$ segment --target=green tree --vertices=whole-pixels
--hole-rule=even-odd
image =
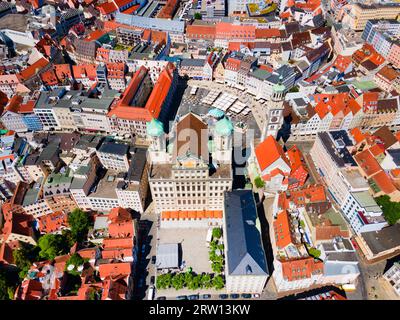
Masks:
[[[262,177],[258,176],[254,179],[255,186],[258,188],[263,188],[265,184],[265,182],[260,178]]]
[[[17,276],[15,277],[8,271],[4,270],[5,269],[0,269],[0,300],[13,300],[14,293],[16,288],[16,283],[14,278],[18,278]]]
[[[78,253],[74,253],[68,260],[65,266],[65,271],[66,271],[72,275],[79,276],[81,273],[78,269],[79,266],[84,265],[85,261]],[[74,267],[74,269],[70,270],[67,269],[69,265],[73,265]]]
[[[217,256],[215,252],[216,251],[210,251],[209,254],[209,259],[212,263],[213,262],[215,261]]]
[[[185,276],[181,273],[177,273],[179,274],[175,274],[172,278],[172,287],[173,287],[177,290],[179,290],[183,288],[185,284]]]
[[[61,234],[63,238],[65,243],[66,243],[69,248],[71,248],[75,243],[74,236],[73,238],[71,230],[67,229],[63,229],[65,230],[62,230],[62,234]]]
[[[184,274],[185,286],[188,287],[189,287],[189,286],[193,279],[193,275],[192,272],[187,272]]]
[[[222,271],[222,263],[218,261],[216,261],[212,263],[211,267],[213,271],[213,272],[217,273],[221,273]]]
[[[72,235],[75,241],[79,242],[83,241],[86,237],[89,229],[90,223],[87,213],[77,208],[76,208],[69,214],[68,219],[68,223],[70,227]]]
[[[165,278],[165,275],[163,274],[161,274],[157,276],[156,284],[156,288],[159,289],[166,289],[165,280],[164,282]]]
[[[51,260],[55,258],[55,257],[59,255],[66,254],[69,250],[68,244],[65,241],[64,237],[60,235],[51,234],[47,234],[39,238],[38,245],[40,249],[39,256],[40,257],[47,260]]]
[[[217,242],[214,240],[210,242],[210,251],[215,251],[217,248]]]
[[[213,284],[212,285],[212,280],[210,274],[203,274],[201,280],[201,287],[207,289],[211,288]]]
[[[295,92],[299,92],[299,87],[297,86],[295,86],[291,88],[288,92],[295,93]]]
[[[199,20],[203,19],[202,18],[202,17],[201,13],[198,13],[198,12],[194,14],[194,19]]]
[[[162,274],[158,276],[157,275],[156,287],[159,289],[166,289],[170,287],[172,283],[172,274],[170,273],[166,273],[168,274]]]
[[[213,228],[212,233],[213,238],[218,239],[220,239],[222,235],[222,231],[221,228]]]
[[[319,258],[321,254],[321,251],[315,248],[310,248],[309,247],[308,252],[310,255],[311,256],[315,258]]]
[[[201,278],[202,278],[201,275],[196,275],[192,277],[192,281],[187,285],[188,289],[192,290],[196,290],[200,288]]]
[[[395,224],[400,218],[400,202],[393,202],[391,201],[389,196],[388,195],[384,195],[376,198],[375,199],[377,203],[382,209],[385,218],[387,222],[391,225]]]
[[[223,276],[218,275],[214,277],[212,281],[213,285],[215,289],[219,290],[223,288],[225,284],[224,285],[224,281],[222,277]]]
[[[19,248],[15,250],[13,250],[13,254],[14,262],[18,269],[19,273],[19,277],[21,280],[25,278],[33,262],[37,260],[38,258],[38,248],[26,243],[21,242]]]

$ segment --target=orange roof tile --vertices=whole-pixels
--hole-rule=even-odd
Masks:
[[[338,55],[333,65],[334,66],[341,72],[345,72],[345,71],[352,62],[351,56],[346,56]]]
[[[382,191],[386,194],[390,194],[397,191],[397,188],[396,188],[391,180],[386,173],[382,170],[376,174],[371,178]]]
[[[68,78],[68,79],[72,79],[72,75],[71,68],[69,64],[56,64],[58,65],[54,65],[54,70],[57,77],[59,81],[63,82],[62,81]]]
[[[281,31],[277,28],[268,28],[258,29],[259,28],[255,29],[255,38],[262,38],[264,39],[276,37],[281,37]]]
[[[369,148],[370,152],[372,153],[374,157],[376,157],[384,153],[385,149],[384,146],[379,144],[377,144],[373,145],[373,146]]]
[[[114,277],[122,275],[128,276],[131,272],[131,263],[127,262],[122,262],[118,263],[99,264],[99,269],[100,277],[103,279],[109,277]]]
[[[281,260],[283,277],[288,281],[292,281],[309,278],[315,273],[319,273],[319,274],[323,272],[323,267],[324,265],[322,261],[317,261],[310,257],[307,258],[300,259],[296,260],[282,261]]]
[[[273,222],[274,231],[277,248],[281,250],[285,248],[294,242],[290,226],[290,223],[288,213],[286,210],[283,211],[277,214],[276,218]]]
[[[39,225],[39,230],[44,233],[51,233],[55,232],[59,230],[63,227],[67,227],[68,225],[68,215],[62,211],[58,211],[47,215],[42,216],[38,218],[37,218]]]
[[[356,127],[350,130],[350,133],[354,139],[356,143],[357,144],[361,143],[366,138],[365,136],[360,129]]]
[[[216,25],[188,25],[186,28],[186,36],[190,38],[202,38],[215,39],[216,33]]]
[[[146,104],[145,109],[147,109],[153,118],[158,118],[163,104],[168,94],[172,84],[173,77],[173,73],[175,69],[174,64],[168,63],[164,70],[161,73],[158,79]]]
[[[288,161],[284,153],[282,146],[277,142],[273,136],[269,136],[255,148],[255,153],[260,167],[262,171],[268,167],[281,157],[289,166]]]
[[[98,5],[97,4],[97,8],[101,14],[106,15],[110,14],[118,10],[118,7],[113,3],[115,2],[105,2]]]
[[[109,238],[103,239],[103,247],[104,249],[119,248],[132,248],[133,246],[133,242],[132,240],[133,236],[129,237],[121,238]]]
[[[106,31],[97,29],[91,32],[86,36],[85,41],[91,42],[89,41],[97,40],[107,33]]]
[[[92,64],[87,64],[85,65],[73,65],[72,68],[73,74],[75,79],[90,78],[88,79],[95,80],[97,76],[96,69],[96,65]]]
[[[369,177],[375,174],[381,170],[381,167],[377,161],[368,149],[365,150],[355,155],[354,158],[357,163],[362,170],[364,171],[367,176],[368,177]]]
[[[46,66],[47,66],[49,62],[48,60],[44,58],[40,58],[39,60],[34,63],[30,66],[20,72],[20,76],[24,81],[29,79],[35,75],[40,71]]]
[[[50,69],[40,74],[40,76],[42,80],[44,85],[52,86],[58,84],[58,80],[55,73],[52,69]]]
[[[189,210],[187,211],[163,211],[161,214],[161,219],[163,220],[176,219],[210,219],[210,218],[215,219],[222,219],[224,213],[220,210],[214,210],[216,211],[208,210],[198,211],[194,210],[194,211]]]

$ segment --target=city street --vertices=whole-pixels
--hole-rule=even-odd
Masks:
[[[138,280],[136,284],[135,299],[143,299],[147,300],[148,291],[151,285],[150,282],[152,276],[155,276],[155,265],[151,263],[151,257],[156,255],[157,231],[157,217],[153,209],[154,205],[151,202],[143,215],[142,213],[141,219],[139,223],[140,233],[140,237],[139,241],[140,245],[138,266],[137,270]],[[145,250],[143,255],[142,250],[143,246],[145,246]]]

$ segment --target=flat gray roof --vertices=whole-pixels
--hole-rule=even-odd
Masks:
[[[157,246],[156,261],[156,265],[157,269],[179,268],[179,247],[178,243],[172,243],[170,244],[160,244]]]

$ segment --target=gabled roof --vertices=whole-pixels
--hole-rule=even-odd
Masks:
[[[224,202],[225,210],[225,223],[226,227],[225,232],[227,241],[226,245],[227,269],[227,273],[232,276],[261,275],[268,276],[268,270],[260,232],[257,227],[258,221],[257,211],[253,194],[251,190],[237,190],[230,192],[225,192],[225,198]]]
[[[283,249],[289,245],[293,243],[293,238],[290,227],[290,223],[288,213],[286,210],[284,210],[277,214],[276,218],[273,222],[274,232],[275,236],[276,244],[279,249]]]
[[[273,136],[269,136],[255,148],[255,152],[259,166],[262,171],[268,167],[281,157],[289,166],[288,161],[284,153],[282,146],[277,142]]]
[[[190,154],[195,156],[199,158],[201,157],[204,161],[208,161],[209,154],[207,142],[204,138],[207,134],[208,130],[207,124],[203,122],[200,118],[192,113],[188,113],[180,119],[176,126],[176,137],[179,137],[174,145],[174,150],[173,155],[178,158],[186,156],[190,151]],[[184,132],[189,129],[192,130],[191,134],[195,134],[196,138],[186,134],[180,132]]]
[[[317,261],[311,257],[307,257],[309,258],[304,258],[296,260],[281,261],[282,267],[282,271],[284,279],[288,281],[293,281],[299,279],[303,279],[310,278],[314,274],[322,274],[324,265],[322,261]]]
[[[380,171],[381,167],[377,161],[368,149],[365,150],[355,155],[354,158],[359,166],[361,167],[368,177],[373,175]]]
[[[48,65],[49,61],[47,59],[43,58],[41,58],[30,66],[25,69],[21,71],[19,75],[24,81],[29,79],[41,71],[44,67]]]

